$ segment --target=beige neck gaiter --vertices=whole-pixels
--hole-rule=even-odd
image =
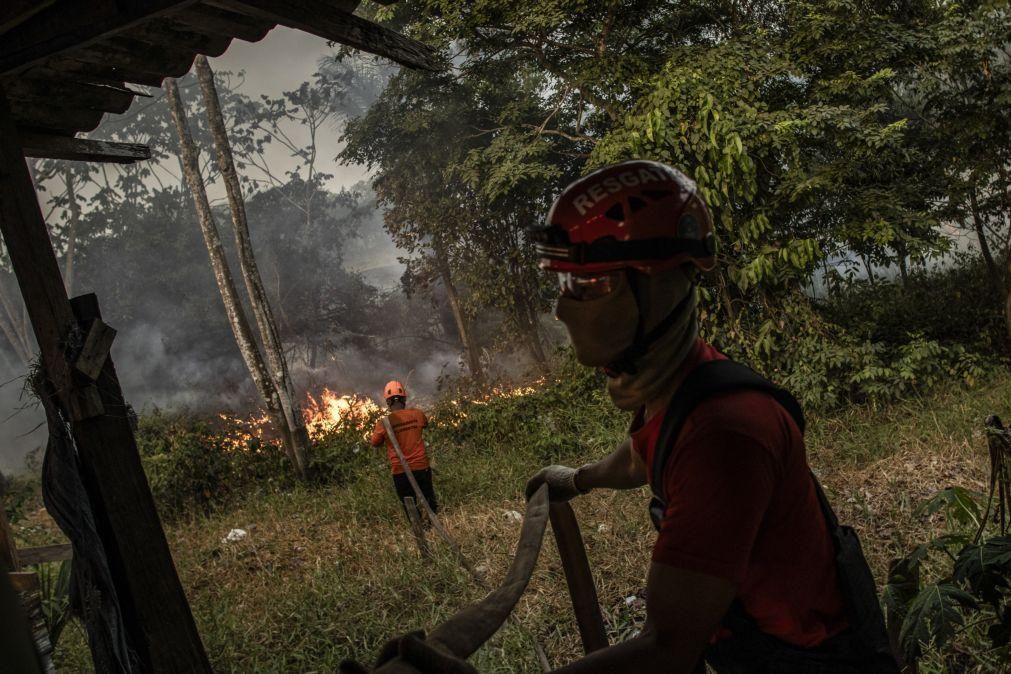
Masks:
[[[648,291],[649,305],[646,309],[648,315],[645,328],[647,334],[673,310],[677,310],[678,314],[665,332],[650,345],[647,352],[634,361],[635,373],[624,372],[607,379],[607,390],[614,404],[622,410],[634,411],[650,400],[662,395],[678,376],[682,364],[692,348],[698,336],[697,305],[694,285],[686,274],[678,268],[652,275]]]

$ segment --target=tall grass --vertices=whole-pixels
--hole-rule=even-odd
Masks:
[[[386,639],[410,629],[430,628],[482,594],[438,540],[433,541],[434,559],[421,560],[394,494],[384,452],[365,446],[360,430],[328,440],[331,459],[354,467],[353,474],[307,486],[279,479],[271,490],[255,484],[233,486],[219,501],[172,510],[167,529],[175,560],[216,672],[330,672],[345,656],[369,660]],[[1011,409],[1011,374],[999,371],[971,390],[958,386],[877,409],[855,407],[836,412],[810,414],[809,455],[842,519],[858,527],[880,583],[888,562],[944,523],[938,517],[921,515],[916,507],[937,490],[955,484],[981,490],[986,472],[986,452],[981,423],[984,415]],[[429,412],[434,424],[427,436],[435,466],[435,486],[443,506],[440,515],[474,565],[485,568],[492,583],[500,580],[511,558],[520,526],[508,513],[523,510],[522,488],[528,476],[547,462],[578,464],[603,455],[621,438],[629,419],[609,405],[600,380],[583,370],[562,370],[557,378],[530,391],[503,391],[487,400],[443,402]],[[654,536],[648,521],[644,489],[621,493],[595,492],[574,502],[586,543],[612,642],[629,637],[642,625],[644,577]],[[472,660],[482,672],[537,672],[532,640],[541,642],[554,666],[573,659],[580,647],[557,554],[548,539],[530,587],[517,610],[517,620],[494,637]],[[88,671],[88,657],[79,630],[68,629],[56,653],[66,671]],[[249,536],[233,544],[222,540],[231,528],[247,529]]]

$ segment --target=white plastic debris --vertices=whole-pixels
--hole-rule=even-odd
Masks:
[[[609,526],[605,523],[600,523],[597,527],[597,532],[602,533],[609,531]]]
[[[626,596],[624,600],[627,606],[630,606],[635,603],[638,598],[637,596],[633,594],[634,595]]]
[[[247,537],[249,533],[245,530],[240,528],[235,528],[230,530],[226,536],[222,539],[222,543],[232,543],[240,541]]]
[[[522,522],[523,518],[522,514],[517,511],[513,510],[508,510],[504,512],[506,519],[512,522]]]

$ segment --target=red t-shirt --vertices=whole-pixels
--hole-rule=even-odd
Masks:
[[[846,628],[845,605],[837,584],[833,545],[809,471],[802,434],[789,414],[768,394],[757,391],[739,391],[706,398],[689,413],[664,470],[667,508],[652,556],[652,561],[723,578],[738,585],[737,598],[762,631],[799,647],[812,647]],[[651,474],[656,442],[665,413],[658,413],[643,424],[641,410],[632,426],[633,447]],[[700,339],[687,359],[685,372],[704,362],[727,358]]]

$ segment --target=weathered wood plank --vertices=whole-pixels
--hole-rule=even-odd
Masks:
[[[193,4],[198,0],[133,0],[129,2],[117,2],[113,0],[92,0],[88,2],[58,3],[39,12],[5,35],[0,44],[0,74],[16,72],[66,51],[82,47],[162,14]]]
[[[207,0],[208,4],[259,17],[384,57],[405,66],[418,69],[435,71],[442,68],[437,53],[426,45],[349,13],[358,5],[357,0],[344,0],[340,2],[329,2],[325,0]]]
[[[151,159],[151,148],[147,145],[32,133],[21,133],[21,143],[26,157],[126,164]]]
[[[25,76],[10,78],[3,83],[9,100],[21,103],[28,107],[37,105],[42,115],[48,106],[55,104],[63,108],[81,108],[119,114],[124,112],[131,106],[135,93],[124,87],[73,81],[74,80]]]
[[[30,571],[21,571],[11,572],[8,574],[10,581],[16,592],[22,593],[27,592],[33,592],[38,591],[39,581],[37,573],[34,570]]]
[[[56,0],[5,0],[5,4],[0,10],[0,34],[7,32],[30,18],[39,12],[53,4]]]
[[[52,104],[41,103],[36,99],[28,100],[9,100],[9,107],[14,120],[22,128],[28,131],[70,136],[80,131],[88,132],[95,129],[100,123],[105,113],[100,110],[63,108]]]
[[[81,350],[74,364],[75,369],[89,379],[93,381],[97,380],[105,363],[109,356],[111,347],[117,332],[116,330],[108,326],[100,319],[96,318],[92,322]]]
[[[131,39],[150,44],[160,46],[180,47],[209,56],[219,56],[226,51],[232,40],[230,35],[211,34],[207,32],[196,32],[181,22],[168,18],[155,22],[149,22],[133,28],[128,32]]]
[[[171,18],[183,24],[195,32],[207,34],[226,35],[249,42],[256,42],[264,38],[268,32],[276,26],[276,22],[256,18],[203,4],[189,6],[180,11],[171,14]]]
[[[101,318],[94,295],[76,299],[73,309],[67,295],[5,96],[0,88],[0,228],[40,346],[45,375],[63,413],[70,419],[81,471],[120,602],[129,642],[148,672],[211,672],[170,553],[142,467],[112,358],[106,360],[97,384],[82,385],[74,375],[66,351],[86,335],[92,320]],[[77,418],[71,413],[76,395],[92,386],[97,391],[106,414],[88,419]]]
[[[140,69],[163,74],[167,77],[180,77],[188,73],[196,56],[196,52],[179,45],[155,45],[134,39],[127,34],[108,37],[92,46],[108,46],[130,55],[132,65]]]
[[[79,75],[95,82],[112,83],[120,83],[129,82],[158,88],[164,78],[161,74],[142,71],[129,65],[129,55],[117,53],[110,49],[105,53],[83,50],[74,53],[74,58],[60,57],[45,62],[45,68],[69,75]]]
[[[45,563],[57,562],[71,560],[73,556],[72,545],[68,543],[66,544],[59,544],[29,548],[24,548],[18,551],[22,566],[35,565]]]

